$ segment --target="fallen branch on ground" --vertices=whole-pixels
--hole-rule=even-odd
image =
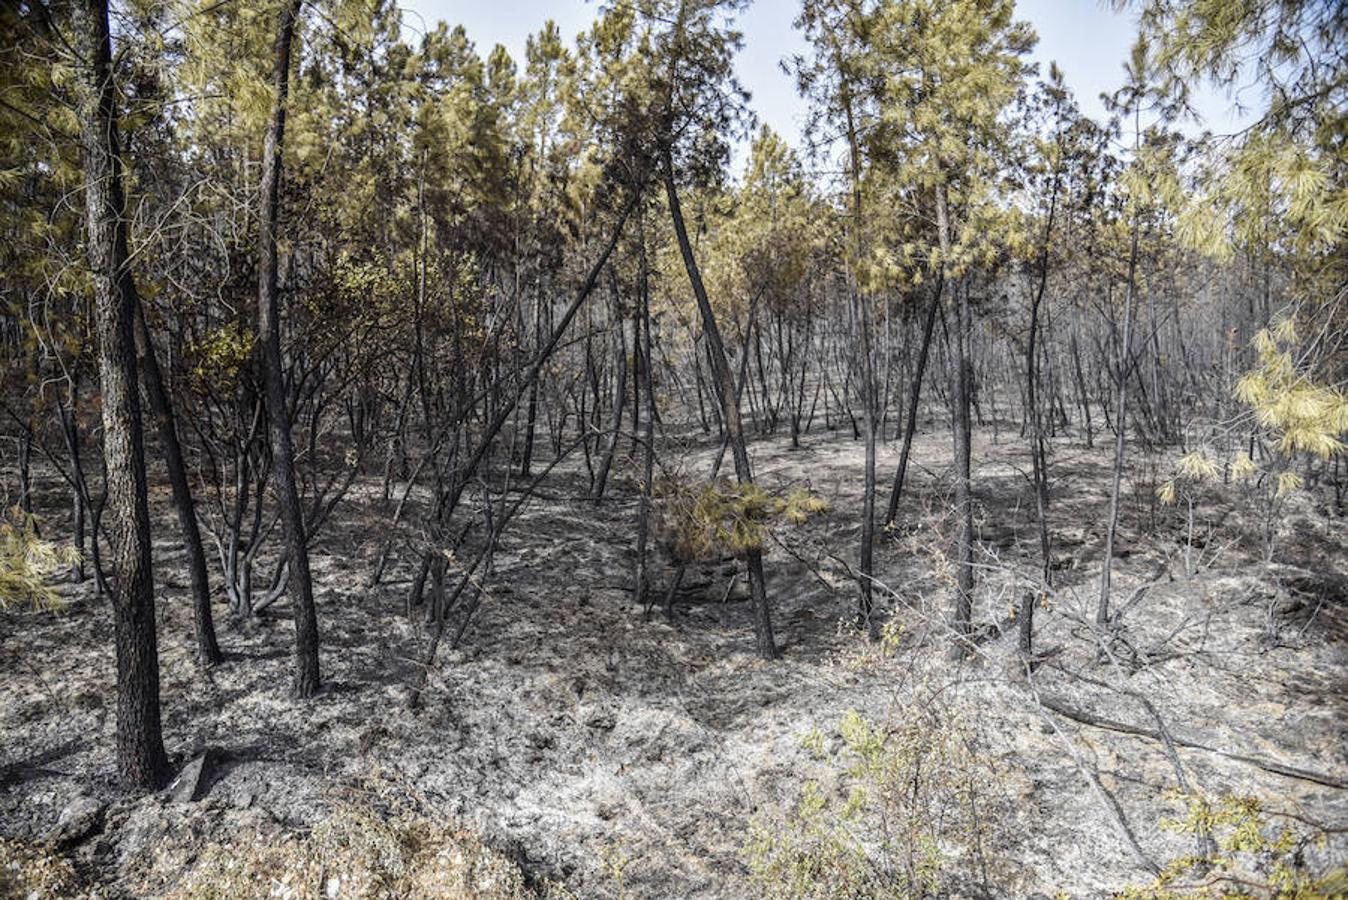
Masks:
[[[1174,745],[1213,753],[1235,761],[1246,763],[1275,774],[1339,789],[1348,789],[1348,780],[1327,774],[1279,763],[1273,760],[1225,751],[1204,743],[1184,739],[1170,734],[1169,739]],[[1050,710],[1085,725],[1142,737],[1165,743],[1166,737],[1157,730],[1128,724],[1097,716],[1079,709],[1062,700],[1050,697],[1042,697],[1040,703]]]

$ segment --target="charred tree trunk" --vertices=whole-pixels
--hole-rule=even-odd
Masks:
[[[1122,476],[1125,455],[1127,428],[1127,385],[1132,362],[1132,324],[1136,285],[1136,273],[1139,249],[1140,224],[1138,211],[1131,212],[1131,234],[1121,340],[1115,366],[1116,409],[1114,458],[1111,476],[1111,493],[1096,619],[1097,625],[1104,626],[1110,622],[1109,607],[1112,572],[1112,561],[1117,534]],[[1135,106],[1133,112],[1134,119],[1135,153],[1140,149],[1140,110]]]
[[[1032,301],[1026,355],[1026,399],[1030,422],[1030,445],[1041,563],[1041,575],[1044,589],[1051,587],[1052,568],[1049,528],[1047,519],[1049,498],[1048,494],[1047,451],[1042,414],[1039,407],[1038,388],[1039,373],[1037,363],[1040,312],[1047,285],[1050,245],[1057,206],[1059,179],[1055,169],[1039,262],[1038,282]],[[1028,655],[1032,650],[1034,596],[1023,601],[1018,613],[1020,620],[1020,650]],[[1053,412],[1050,400],[1050,417]]]
[[[863,506],[860,539],[858,625],[865,629],[872,640],[879,639],[879,628],[873,616],[873,565],[876,483],[876,446],[877,386],[873,350],[873,329],[871,305],[852,272],[850,285],[861,342],[861,397],[865,443]],[[854,120],[849,81],[843,79],[842,99],[845,112],[849,147],[853,215],[852,232],[853,251],[856,259],[861,257],[862,200],[859,139]]]
[[[194,628],[199,663],[207,668],[221,663],[222,657],[214,627],[205,554],[170,400],[165,390],[153,344],[142,309],[138,306],[135,312],[136,323],[136,349],[142,379],[152,414],[157,424],[186,554],[192,591]]]
[[[736,389],[717,322],[704,286],[688,235],[677,192],[671,151],[666,147],[663,154],[665,186],[675,233],[703,323],[705,337],[708,343],[708,356],[713,369],[713,382],[720,401],[725,436],[732,450],[738,481],[742,484],[752,483],[752,471],[743,434]],[[777,655],[766,591],[761,549],[747,551],[746,555],[758,655],[764,659],[774,659]]]
[[[1096,618],[1097,625],[1108,625],[1112,570],[1112,561],[1118,525],[1122,476],[1125,455],[1127,428],[1127,386],[1131,361],[1132,326],[1139,234],[1139,226],[1134,213],[1126,288],[1121,343],[1115,366],[1116,389],[1115,412],[1115,437],[1114,458],[1111,476],[1110,504],[1106,528],[1106,538]]]
[[[19,437],[18,455],[19,479],[19,507],[24,514],[33,514],[33,505],[31,471],[31,454],[37,423],[37,417],[35,413],[36,399],[28,401],[27,415]],[[32,386],[37,389],[40,385],[40,363],[36,345],[29,348],[27,366]]]
[[[289,590],[296,630],[294,692],[299,699],[313,697],[320,688],[319,638],[302,505],[294,470],[294,453],[281,347],[277,263],[277,238],[282,158],[292,44],[302,0],[287,0],[279,13],[273,51],[273,104],[263,152],[259,218],[258,337],[271,440],[273,487],[281,516],[289,565]]]
[[[151,545],[143,440],[135,358],[134,313],[137,303],[129,265],[127,226],[122,188],[111,59],[111,43],[106,0],[81,0],[71,6],[72,26],[82,69],[76,90],[84,171],[89,263],[94,277],[95,318],[107,478],[109,534],[117,568],[112,591],[117,667],[117,767],[122,783],[130,788],[157,789],[167,781],[169,766],[162,741],[156,625],[151,565]]]
[[[972,369],[969,354],[971,319],[967,285],[958,285],[953,293],[956,304],[955,351],[952,358],[954,395],[952,399],[955,479],[955,510],[957,518],[957,592],[952,623],[955,634],[954,654],[961,656],[966,652],[966,638],[972,631],[972,614],[974,585],[973,552],[974,538],[971,481],[971,427]],[[944,184],[937,187],[936,208],[943,262],[949,255],[949,216],[946,190]]]
[[[641,389],[646,399],[646,415],[642,429],[643,470],[637,532],[637,553],[634,582],[635,606],[645,608],[649,581],[647,561],[655,451],[654,446],[655,400],[653,380],[654,351],[651,337],[649,283],[645,243],[644,221],[638,219],[639,247],[638,296],[640,321],[640,332],[633,336],[639,347],[644,346],[644,364],[641,374]]]
[[[616,275],[610,269],[611,309],[610,336],[613,378],[611,429],[607,445],[600,460],[600,466],[595,478],[593,499],[597,504],[601,501],[607,485],[608,477],[619,446],[626,397],[627,355],[624,318],[622,314]]]
[[[927,312],[922,339],[917,360],[907,409],[903,443],[885,519],[886,526],[892,525],[896,518],[908,467],[913,439],[915,434],[923,380],[928,360],[935,325],[942,300],[944,276],[938,276],[935,291]]]
[[[530,387],[528,395],[524,443],[520,468],[520,474],[524,477],[530,477],[536,436],[539,390],[539,385],[536,380]],[[543,299],[541,295],[535,297],[533,330],[535,343],[542,339],[542,317]]]

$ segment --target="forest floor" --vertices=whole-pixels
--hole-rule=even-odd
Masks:
[[[949,434],[938,427],[919,437],[900,523],[876,547],[877,605],[896,637],[883,653],[853,627],[856,588],[846,572],[856,553],[864,448],[843,431],[808,435],[799,451],[778,437],[751,445],[758,479],[769,487],[808,484],[832,509],[802,526],[784,528],[765,558],[781,660],[757,660],[741,576],[725,563],[692,573],[672,624],[635,608],[630,590],[636,493],[626,479],[598,507],[586,499],[583,467],[559,467],[504,535],[486,598],[457,649],[442,648],[418,712],[403,703],[429,630],[403,608],[413,562],[392,565],[383,585],[365,587],[387,527],[374,501],[352,497],[313,549],[327,694],[304,704],[289,698],[292,629],[280,603],[248,631],[218,623],[227,662],[204,677],[193,662],[187,580],[166,491],[154,495],[165,743],[179,765],[209,748],[209,768],[195,800],[118,796],[111,773],[115,711],[109,607],[73,585],[63,612],[0,612],[0,835],[36,841],[56,836],[81,870],[107,893],[140,895],[169,889],[206,842],[303,830],[323,819],[348,789],[376,777],[408,787],[438,812],[481,834],[536,880],[553,879],[579,897],[738,897],[755,895],[745,848],[751,821],[772,824],[794,809],[807,782],[839,784],[839,724],[850,710],[896,731],[921,707],[966,724],[993,778],[986,872],[958,890],[968,895],[1101,897],[1151,879],[1121,831],[1121,815],[1144,855],[1159,864],[1193,849],[1193,840],[1159,830],[1160,819],[1182,812],[1167,792],[1183,777],[1206,796],[1243,795],[1330,830],[1348,828],[1348,790],[1268,770],[1281,765],[1348,780],[1348,564],[1341,516],[1304,494],[1286,501],[1271,563],[1264,559],[1253,509],[1235,486],[1206,488],[1197,502],[1191,538],[1184,505],[1157,508],[1145,467],[1131,472],[1114,572],[1119,631],[1104,655],[1092,622],[1101,561],[1110,447],[1054,441],[1052,514],[1057,591],[1036,618],[1043,663],[1027,682],[1008,615],[1035,576],[1038,550],[1024,441],[1006,426],[978,429],[974,451],[979,534],[978,651],[962,664],[947,659]],[[1080,723],[1062,709],[1168,734],[1203,750]],[[880,452],[881,484],[892,477],[898,443]],[[682,463],[704,473],[715,450],[700,447]],[[1342,831],[1317,853],[1347,858]],[[63,502],[52,479],[49,509]]]

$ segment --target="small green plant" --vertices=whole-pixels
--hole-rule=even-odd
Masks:
[[[62,570],[78,563],[81,554],[74,547],[61,547],[40,537],[37,518],[15,506],[0,522],[0,610],[27,602],[35,609],[58,609],[63,602],[52,584],[52,578]]]
[[[806,748],[833,765],[832,779],[807,782],[793,811],[780,819],[755,818],[745,850],[753,877],[768,896],[786,898],[912,898],[942,894],[954,889],[959,876],[988,872],[985,850],[997,840],[996,777],[990,762],[978,752],[970,729],[960,720],[929,704],[903,721],[879,727],[853,710],[839,722],[840,750],[830,758],[825,755],[823,738],[816,729],[806,737]]]
[[[1343,900],[1348,897],[1348,868],[1340,866],[1318,874],[1307,861],[1308,849],[1326,847],[1326,836],[1319,832],[1301,833],[1295,828],[1274,823],[1256,799],[1228,795],[1215,801],[1199,796],[1175,792],[1171,798],[1185,802],[1183,815],[1161,819],[1160,829],[1174,833],[1211,835],[1215,839],[1211,853],[1180,856],[1168,862],[1150,885],[1128,887],[1119,895],[1122,900],[1273,900]]]
[[[802,747],[808,751],[815,760],[820,761],[826,759],[826,739],[822,731],[814,725],[802,740]]]

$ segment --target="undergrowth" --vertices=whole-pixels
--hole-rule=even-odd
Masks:
[[[1120,900],[1348,900],[1348,866],[1317,866],[1313,854],[1327,848],[1327,836],[1318,829],[1281,824],[1252,797],[1225,796],[1214,801],[1200,796],[1174,795],[1186,803],[1183,815],[1162,819],[1160,829],[1174,833],[1211,835],[1214,839],[1209,853],[1185,855],[1169,860],[1151,884],[1126,888],[1119,896]]]
[[[796,487],[783,496],[778,496],[753,483],[741,484],[722,478],[702,483],[675,478],[662,479],[654,488],[661,511],[659,534],[677,558],[689,561],[741,555],[762,548],[773,528],[783,523],[798,525],[829,509],[827,501],[803,487]]]
[[[993,851],[1004,838],[996,770],[965,721],[934,703],[915,704],[903,720],[876,724],[851,711],[840,722],[835,740],[815,730],[805,744],[825,766],[826,777],[807,783],[795,808],[782,817],[754,819],[745,852],[754,879],[767,897],[817,900],[851,898],[911,898],[948,895],[952,892],[999,893],[994,884],[1004,889],[1011,874],[995,861]]]
[[[84,882],[68,860],[48,845],[0,837],[0,897],[30,900],[65,900],[71,898],[89,896]]]
[[[251,832],[198,847],[160,851],[139,891],[175,900],[241,900],[282,897],[298,900],[342,898],[435,898],[439,900],[495,900],[561,896],[553,885],[536,890],[513,860],[486,845],[478,834],[457,825],[403,788],[379,782],[338,803],[331,815],[308,832],[273,837]]]

